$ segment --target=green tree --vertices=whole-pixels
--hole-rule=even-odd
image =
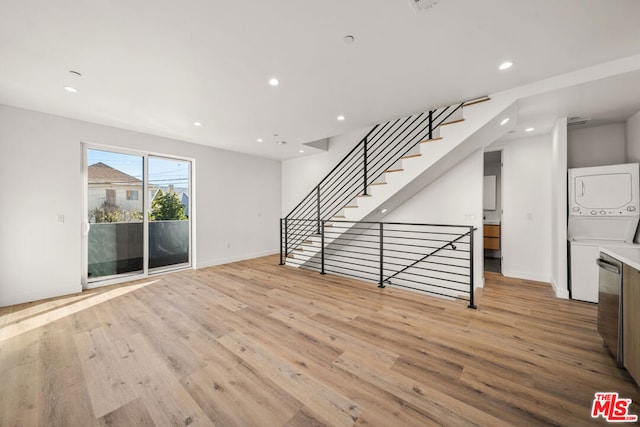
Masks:
[[[185,207],[181,202],[176,192],[170,189],[166,194],[160,188],[152,202],[150,217],[151,220],[185,220],[188,218],[185,214]]]

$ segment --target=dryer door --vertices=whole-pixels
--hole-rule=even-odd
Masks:
[[[587,210],[595,209],[596,210],[606,210],[623,209],[633,200],[632,187],[632,175],[629,173],[615,173],[617,174],[588,175],[576,176],[574,180],[575,190],[575,203],[580,207]]]

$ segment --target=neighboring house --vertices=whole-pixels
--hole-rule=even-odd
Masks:
[[[88,166],[88,211],[90,212],[96,208],[101,207],[106,202],[111,206],[116,206],[124,211],[143,210],[142,181],[121,171],[101,162]]]

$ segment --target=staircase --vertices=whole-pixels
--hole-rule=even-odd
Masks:
[[[352,229],[357,222],[379,220],[385,212],[400,205],[477,149],[494,141],[514,125],[516,107],[511,101],[485,97],[399,119],[375,126],[350,152],[282,221],[281,245],[285,264],[294,267],[305,267],[318,262],[322,246],[329,247],[339,238],[344,245],[345,239],[358,235]],[[511,126],[506,126],[505,117],[511,117]],[[330,234],[322,232],[337,225]]]

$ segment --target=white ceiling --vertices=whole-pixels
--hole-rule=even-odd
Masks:
[[[597,80],[525,98],[518,102],[518,125],[512,132],[502,137],[500,141],[510,140],[532,135],[550,133],[558,117],[582,119],[588,119],[588,123],[579,126],[585,127],[624,122],[632,115],[640,110],[640,70]],[[526,128],[534,128],[535,132],[525,132]]]
[[[0,103],[277,159],[299,156],[301,144],[412,113],[495,92],[600,63],[640,53],[640,0],[440,0],[435,7],[416,15],[410,0],[325,0],[314,2],[295,0],[249,0],[244,1],[180,0],[1,0],[0,5]],[[573,102],[558,101],[558,105],[579,107],[581,92],[566,91]],[[521,122],[527,121],[526,111],[540,109],[533,101],[520,105]],[[508,72],[499,72],[496,67],[507,58],[516,64]],[[80,91],[73,95],[62,90],[64,85],[76,86]],[[266,81],[276,75],[282,84],[272,88]],[[601,112],[588,110],[569,114],[595,116]],[[356,37],[352,45],[342,42],[347,33]],[[640,80],[634,75],[633,83],[625,81],[621,91]],[[83,77],[74,77],[69,70],[79,71]],[[287,140],[284,146],[274,144],[274,140]],[[335,119],[341,114],[347,117],[342,123]],[[202,122],[202,127],[193,126],[194,121]]]

